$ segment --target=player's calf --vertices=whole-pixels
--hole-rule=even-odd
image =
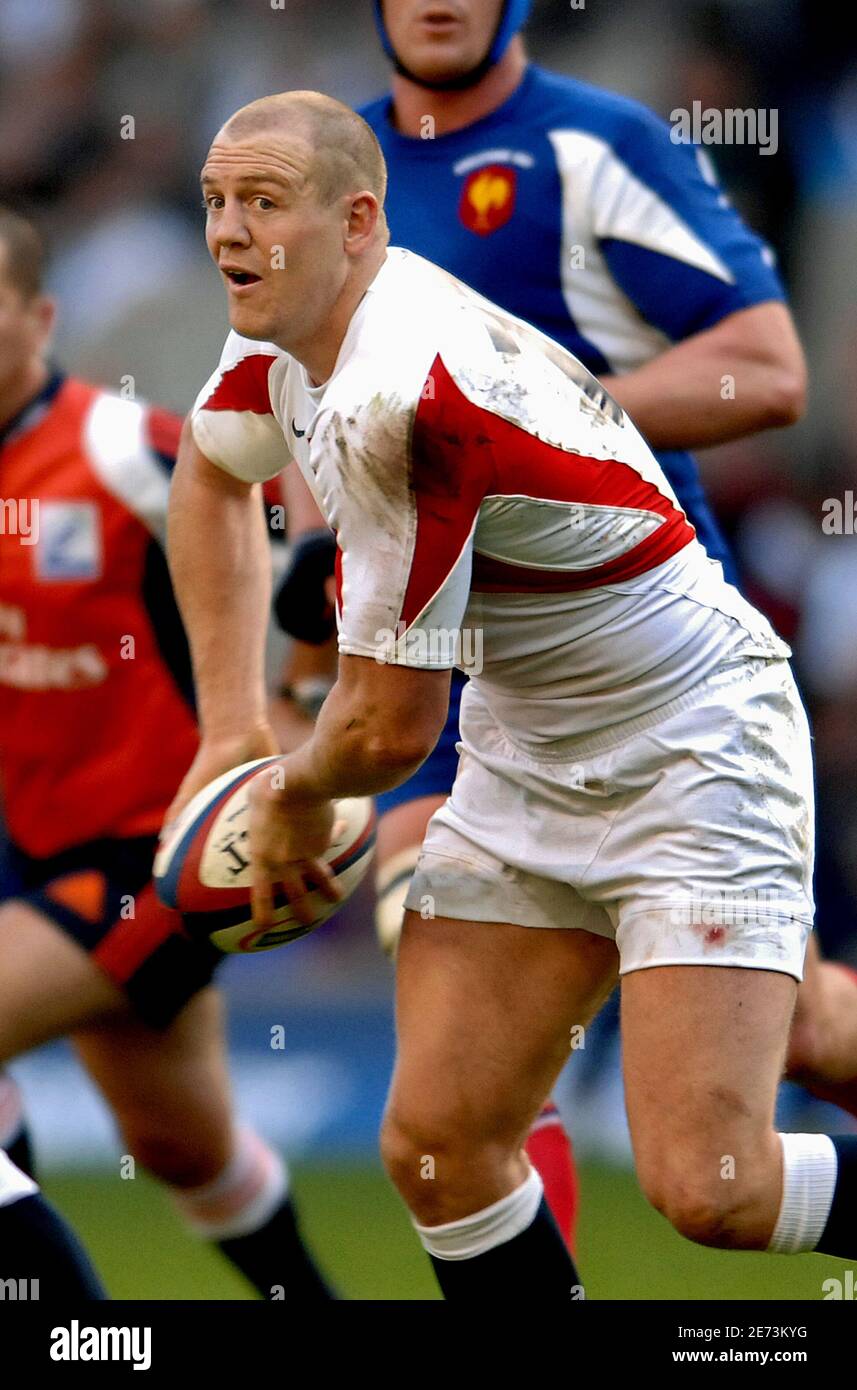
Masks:
[[[243,1128],[236,1132],[230,1160],[212,1181],[202,1186],[173,1191],[174,1201],[188,1228],[201,1239],[216,1242],[223,1253],[238,1267],[265,1298],[290,1302],[327,1301],[334,1297],[314,1263],[300,1235],[296,1210],[291,1199],[289,1173],[283,1159],[253,1131]]]
[[[80,1056],[116,1115],[127,1150],[166,1186],[187,1227],[199,1237],[216,1244],[264,1297],[289,1302],[325,1299],[332,1297],[302,1241],[284,1160],[254,1132],[234,1126],[222,1034],[221,1005],[216,989],[197,992],[168,1027],[154,1030],[132,1017],[79,1033],[75,1040]]]

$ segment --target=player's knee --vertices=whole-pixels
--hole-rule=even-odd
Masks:
[[[693,1242],[716,1248],[729,1248],[733,1246],[739,1233],[735,1228],[736,1211],[729,1200],[719,1201],[717,1194],[710,1190],[682,1189],[673,1189],[664,1194],[664,1199],[659,1209],[678,1233]]]
[[[481,1193],[495,1186],[506,1166],[517,1156],[518,1147],[500,1134],[492,1134],[490,1123],[483,1132],[458,1123],[453,1116],[438,1119],[436,1123],[427,1122],[424,1117],[411,1121],[401,1113],[390,1112],[385,1118],[380,1137],[381,1157],[388,1175],[416,1220],[425,1225],[441,1224],[482,1206]]]
[[[383,1121],[380,1138],[381,1158],[388,1175],[408,1205],[413,1208],[413,1201],[420,1197],[420,1186],[427,1181],[436,1182],[439,1167],[444,1178],[449,1174],[452,1151],[448,1137],[448,1128],[443,1122],[433,1125],[424,1121],[411,1120],[401,1112],[388,1112]]]
[[[727,1248],[743,1245],[742,1232],[747,1204],[747,1194],[736,1176],[735,1162],[726,1154],[719,1163],[708,1158],[698,1159],[688,1154],[680,1161],[665,1156],[638,1164],[638,1177],[644,1193],[651,1205],[667,1219],[677,1232],[689,1240],[708,1246]]]

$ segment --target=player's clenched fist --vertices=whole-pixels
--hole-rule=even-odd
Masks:
[[[328,799],[311,799],[288,788],[285,763],[275,763],[261,771],[250,783],[248,796],[250,807],[250,854],[253,871],[252,901],[254,922],[258,928],[270,928],[274,921],[274,889],[281,884],[298,920],[309,926],[318,915],[306,897],[315,888],[331,901],[339,901],[341,894],[331,870],[321,857],[334,839],[334,803]]]

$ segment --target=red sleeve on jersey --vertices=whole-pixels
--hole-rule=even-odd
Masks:
[[[416,414],[411,443],[412,484],[417,514],[416,536],[410,574],[399,620],[408,628],[446,581],[462,553],[485,495],[493,490],[494,468],[493,442],[484,428],[480,411],[474,409],[458,389],[439,355],[431,366]]]
[[[268,386],[268,376],[271,365],[276,360],[273,355],[256,353],[243,357],[225,370],[213,392],[199,407],[204,410],[246,411],[256,414],[272,414]]]
[[[474,592],[573,592],[613,581],[628,580],[666,561],[696,535],[681,509],[634,468],[618,459],[606,460],[579,454],[544,441],[516,424],[468,400],[437,357],[427,380],[433,389],[420,400],[413,433],[413,482],[417,505],[417,537],[402,619],[407,627],[443,583],[462,548],[485,495],[547,499],[645,511],[664,518],[664,524],[639,543],[609,562],[578,571],[554,571],[521,562],[513,564],[475,551],[471,582]]]
[[[263,500],[267,507],[279,506],[283,505],[282,479],[278,473],[272,478],[267,480],[262,487]]]
[[[172,460],[176,458],[182,426],[181,418],[158,406],[152,406],[147,409],[145,419],[145,441],[154,452]]]

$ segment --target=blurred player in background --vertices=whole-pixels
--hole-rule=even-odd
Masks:
[[[74,1302],[104,1299],[106,1295],[91,1262],[64,1221],[45,1200],[32,1176],[12,1160],[0,1145],[0,1287],[7,1279],[16,1287],[33,1287],[27,1281],[34,1281],[38,1292],[30,1292],[30,1297]]]
[[[393,243],[428,257],[489,298],[562,343],[597,376],[645,435],[706,551],[735,582],[734,564],[706,498],[690,450],[795,422],[804,408],[806,372],[802,351],[769,248],[747,228],[722,193],[706,152],[671,141],[669,127],[636,102],[529,64],[521,34],[532,0],[374,0],[381,40],[396,69],[390,94],[360,111],[380,141],[390,174],[386,209]],[[812,937],[787,1060],[789,1073],[818,1095],[857,1114],[857,979],[847,967],[821,962]],[[394,948],[402,920],[402,906],[428,820],[445,799],[457,768],[458,710],[465,677],[454,672],[449,718],[433,753],[410,782],[378,798],[378,929],[383,945]],[[333,571],[334,544],[295,469],[286,476],[292,562],[276,604],[280,622],[297,638],[330,639],[334,609],[321,584]],[[533,1153],[561,1207],[569,1189],[560,1128],[549,1122],[533,1139]],[[317,658],[297,649],[291,670],[317,672]]]
[[[299,1238],[284,1163],[254,1132],[237,1126],[232,1111],[218,992],[208,985],[220,954],[185,937],[179,917],[159,904],[149,878],[162,816],[198,746],[189,661],[162,548],[168,489],[181,423],[165,411],[121,398],[52,370],[46,356],[55,309],[42,290],[43,247],[27,221],[0,208],[0,456],[4,526],[0,541],[0,770],[8,835],[0,891],[0,1062],[74,1029],[77,1053],[112,1108],[129,1151],[168,1186],[188,1226],[220,1247],[266,1298],[279,1285],[288,1301],[329,1296]],[[20,1096],[10,1076],[0,1071],[0,1145],[26,1170],[32,1165]],[[0,1252],[25,1204],[5,1207],[0,1187]]]

